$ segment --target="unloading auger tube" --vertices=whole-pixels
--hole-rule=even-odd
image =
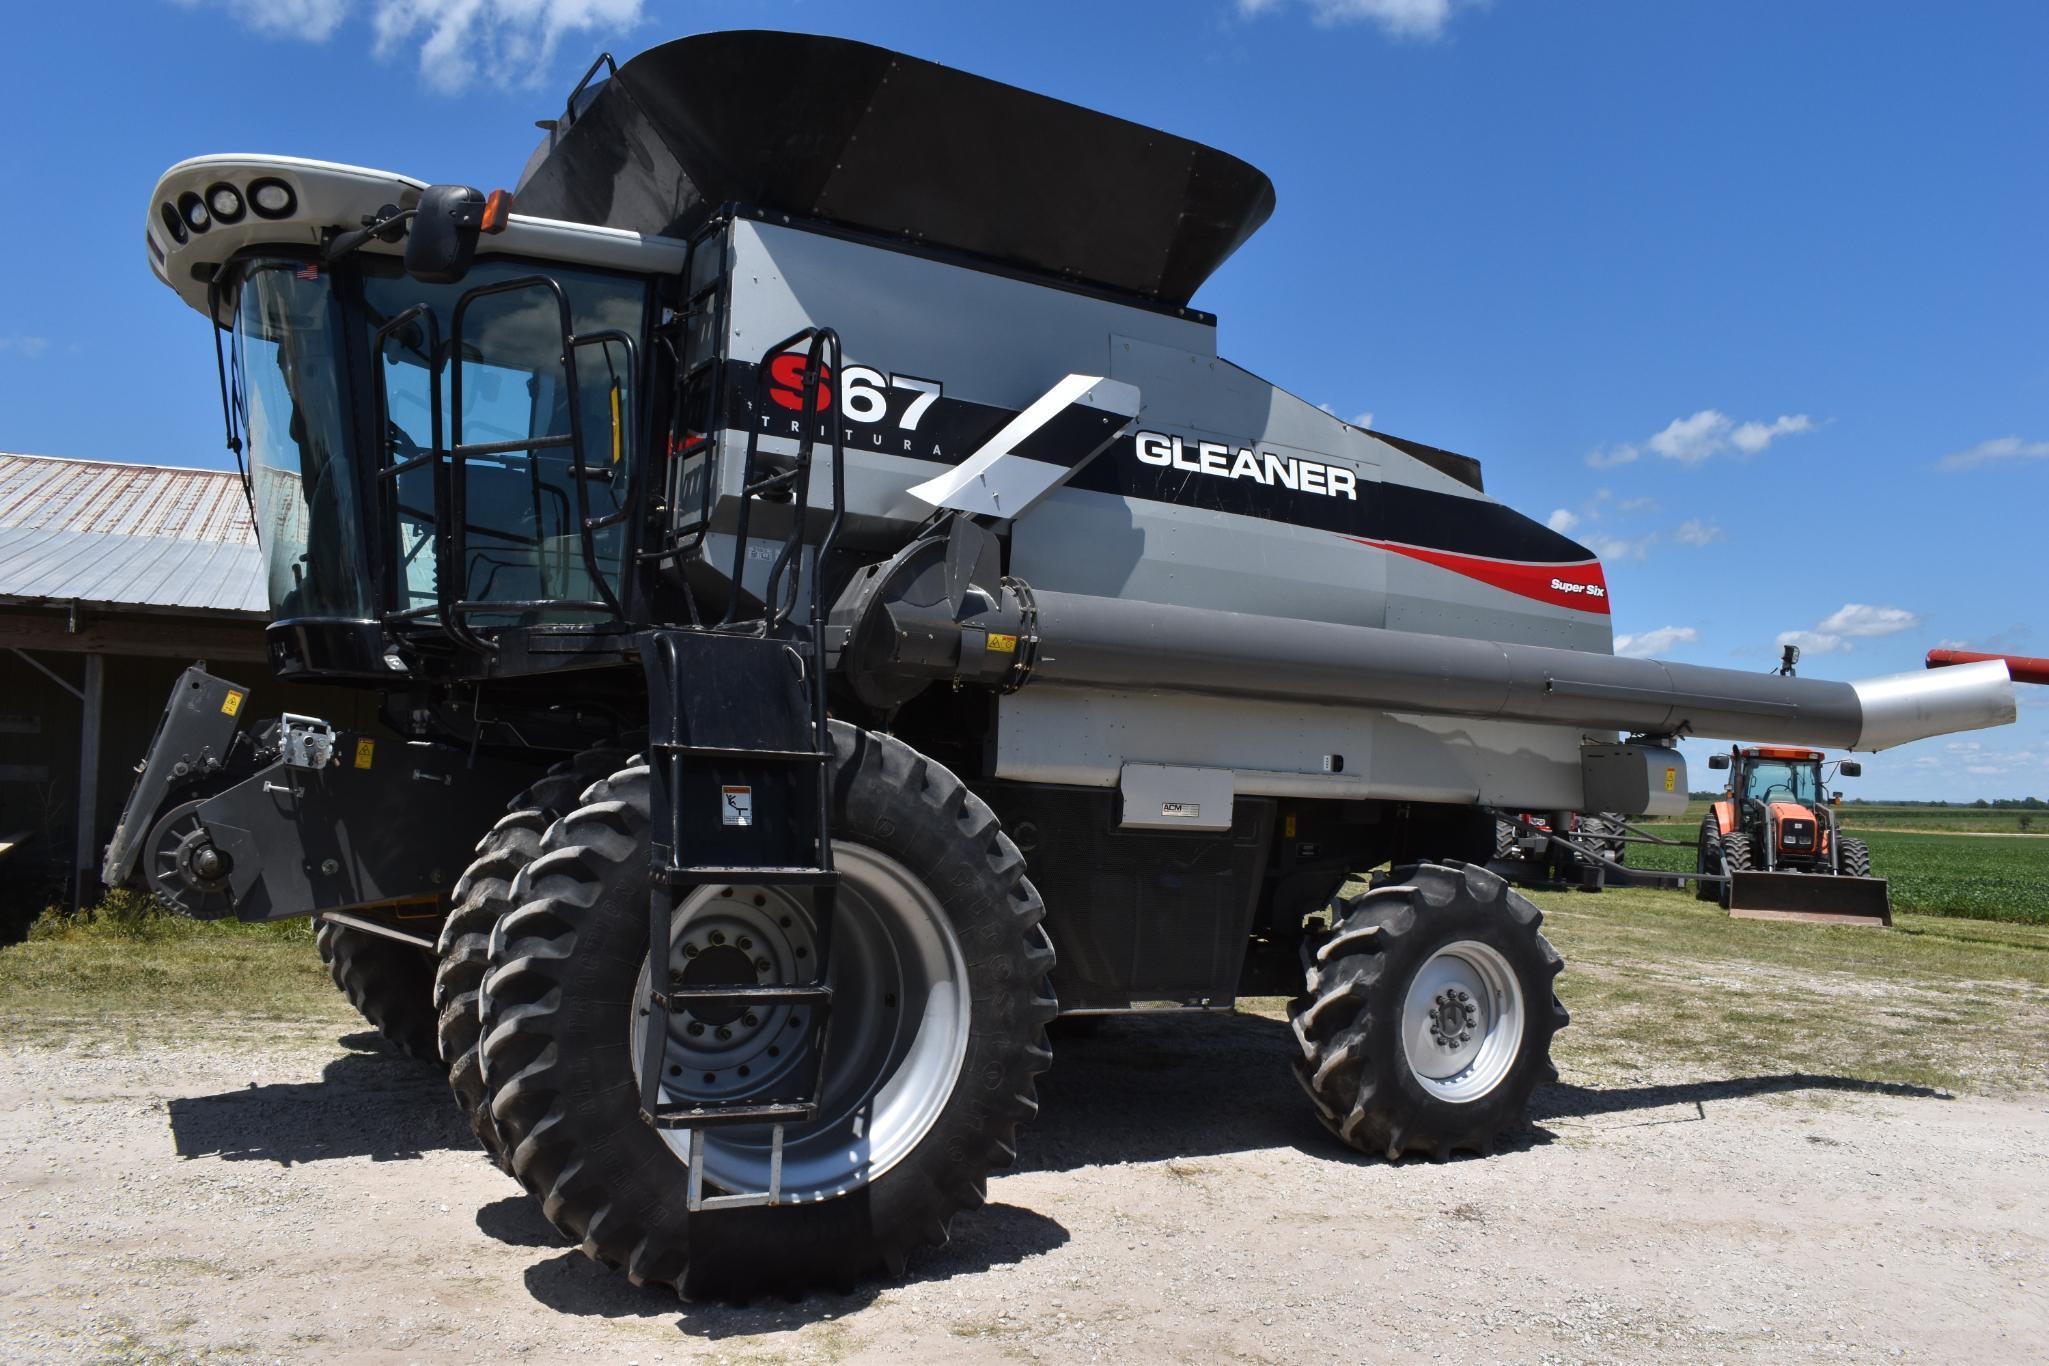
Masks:
[[[1797,678],[1562,649],[1053,592],[1036,592],[1015,578],[966,596],[963,603],[992,602],[993,608],[944,622],[945,604],[919,605],[881,595],[852,604],[849,617],[869,617],[854,632],[846,666],[859,687],[862,672],[958,677],[1004,687],[1069,685],[1360,706],[1392,711],[1584,727],[1660,736],[1691,736],[1874,751],[1933,736],[2011,723],[2017,707],[2006,664],[1994,660],[1852,682]],[[989,654],[991,640],[1022,642],[1014,653]],[[886,660],[873,647],[877,640],[900,642]]]

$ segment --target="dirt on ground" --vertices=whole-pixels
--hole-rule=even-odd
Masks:
[[[1492,1158],[1390,1165],[1342,1150],[1318,1128],[1288,1074],[1285,1025],[1256,1015],[1123,1019],[1063,1040],[1019,1168],[992,1181],[987,1208],[958,1220],[951,1246],[850,1297],[695,1306],[633,1286],[562,1243],[531,1200],[479,1153],[434,1072],[361,1033],[311,1045],[251,1040],[150,1047],[117,1038],[14,1043],[0,1057],[0,1354],[10,1360],[836,1360],[1659,1361],[1814,1358],[2014,1361],[2049,1349],[2049,1097],[1997,1101],[1806,1075],[1664,1078],[1543,1088],[1530,1127]]]

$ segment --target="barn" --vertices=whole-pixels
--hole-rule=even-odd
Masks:
[[[98,896],[97,866],[174,678],[194,661],[255,689],[254,706],[313,711],[322,690],[276,684],[264,663],[265,591],[261,556],[240,476],[231,471],[0,453],[0,943],[13,936],[45,905],[89,903]]]

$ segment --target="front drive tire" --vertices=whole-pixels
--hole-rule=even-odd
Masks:
[[[1058,1011],[1048,983],[1054,956],[1022,857],[986,806],[945,769],[892,738],[832,722],[834,827],[843,875],[833,953],[833,1030],[821,1119],[787,1134],[793,1151],[812,1133],[878,1116],[851,1147],[864,1152],[886,1149],[884,1115],[920,1115],[882,1171],[860,1172],[800,1203],[689,1214],[681,1131],[658,1132],[641,1120],[635,1057],[647,987],[648,768],[631,767],[596,785],[546,836],[541,854],[517,879],[513,909],[495,929],[482,1002],[484,1075],[513,1172],[540,1200],[550,1222],[597,1260],[624,1270],[635,1283],[668,1285],[689,1298],[846,1288],[877,1267],[898,1273],[915,1247],[943,1245],[956,1212],[983,1203],[988,1171],[1014,1162],[1017,1129],[1036,1113],[1035,1079],[1052,1061],[1045,1027]],[[892,969],[882,946],[904,896],[931,908],[965,981],[926,981],[925,999],[877,999]],[[753,900],[756,889],[705,889],[721,901],[690,922],[730,917],[727,948],[744,932],[767,958],[804,944],[795,909]],[[958,1012],[957,1051],[936,1068],[920,1041]],[[851,1059],[897,1056],[889,1039],[908,1040],[909,1058],[886,1075],[859,1077]],[[741,1156],[766,1141],[745,1128],[713,1128],[707,1140]],[[667,1074],[678,1075],[693,1043],[672,1033]],[[785,1158],[785,1192],[814,1150]],[[905,1112],[893,1109],[906,1092],[924,1093]],[[721,1086],[743,1073],[715,1068]],[[726,1020],[736,1036],[753,1022]]]
[[[1872,865],[1868,846],[1864,840],[1854,837],[1842,836],[1839,858],[1840,871],[1844,875],[1870,878]]]
[[[1563,962],[1540,933],[1541,911],[1488,870],[1469,865],[1424,864],[1398,870],[1373,890],[1334,903],[1334,928],[1320,943],[1304,945],[1307,992],[1290,1007],[1291,1022],[1302,1052],[1295,1072],[1326,1128],[1354,1148],[1394,1160],[1413,1152],[1443,1160],[1456,1150],[1487,1152],[1498,1134],[1524,1124],[1533,1087],[1558,1078],[1548,1054],[1552,1036],[1569,1021],[1552,988]]]
[[[609,775],[627,762],[624,750],[601,748],[584,751],[551,767],[538,781],[508,802],[507,812],[477,844],[474,858],[453,890],[453,907],[439,935],[432,994],[440,1056],[447,1063],[451,1093],[490,1159],[503,1169],[508,1163],[491,1115],[479,1057],[480,1020],[477,1003],[488,965],[488,947],[492,929],[511,906],[511,887],[518,874],[539,854],[544,831],[564,812],[574,807],[588,786]]]
[[[1718,874],[1724,871],[1722,864],[1721,832],[1718,821],[1711,813],[1701,822],[1697,848],[1697,872],[1705,874]],[[1707,902],[1718,901],[1721,897],[1721,885],[1704,881],[1695,881],[1694,892],[1697,900]]]

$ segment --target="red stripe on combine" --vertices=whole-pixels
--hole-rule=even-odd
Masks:
[[[1607,587],[1602,566],[1595,560],[1566,564],[1543,564],[1492,559],[1385,541],[1347,537],[1356,543],[1412,558],[1531,599],[1601,615],[1609,614]]]

